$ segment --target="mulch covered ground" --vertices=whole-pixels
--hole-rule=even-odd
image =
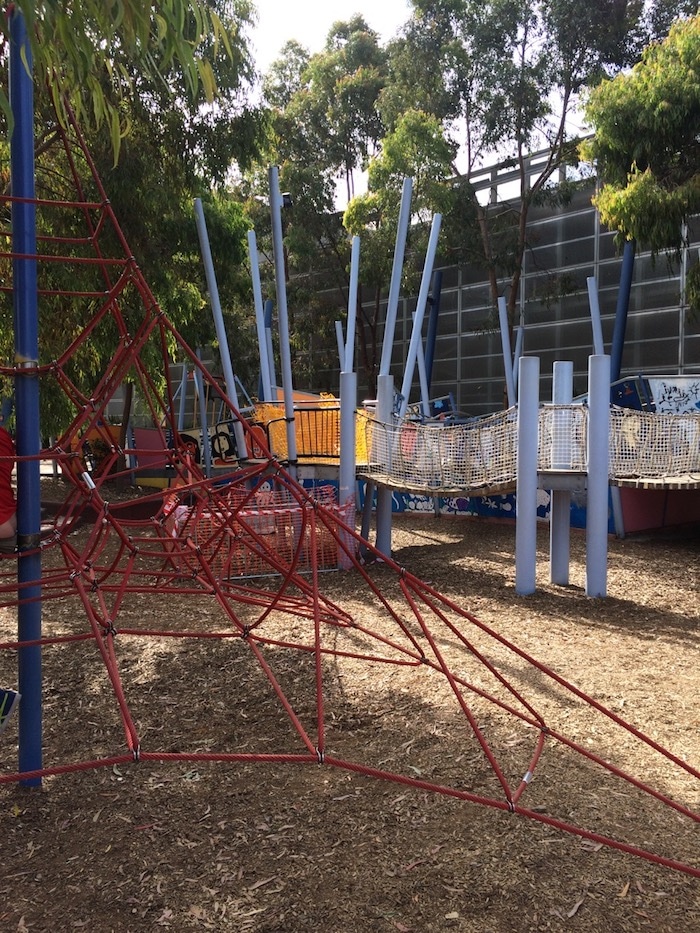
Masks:
[[[0,784],[0,931],[102,931],[190,930],[348,933],[352,931],[498,933],[547,930],[616,931],[700,931],[700,880],[522,817],[409,786],[318,764],[204,762],[194,759],[174,762],[145,761],[45,778],[41,790]],[[571,585],[563,589],[547,583],[547,528],[541,528],[538,593],[524,598],[514,593],[514,525],[416,515],[395,518],[394,557],[409,570],[696,768],[700,766],[700,536],[697,532],[610,541],[608,599],[585,597],[585,538],[573,534]],[[258,665],[239,640],[127,639],[118,642],[121,675],[144,748],[181,752],[301,750],[298,737]],[[322,663],[328,756],[498,799],[499,785],[443,678],[426,668],[374,663],[332,655]],[[522,800],[534,811],[700,867],[700,826],[562,746],[549,741]],[[502,676],[557,729],[700,813],[700,782],[651,752],[509,650],[474,630],[474,645],[488,653]],[[92,642],[45,649],[45,764],[91,760],[125,751],[117,705]],[[122,625],[221,632],[222,618],[211,597],[141,594],[126,601],[119,618]],[[475,696],[472,713],[507,775],[517,785],[531,759],[537,732]],[[316,715],[313,656],[279,646],[267,655],[292,707],[307,724]],[[324,574],[323,592],[373,631],[390,635],[386,614],[357,572]],[[82,625],[82,609],[77,599],[46,605],[43,630],[62,634]],[[477,684],[484,675],[447,632],[438,644],[453,671]],[[16,770],[15,722],[0,737],[0,772]],[[399,585],[389,568],[375,563],[366,569],[390,596]],[[0,651],[0,681],[12,685],[16,677],[13,653]],[[8,609],[0,617],[0,641],[15,637],[16,619]]]

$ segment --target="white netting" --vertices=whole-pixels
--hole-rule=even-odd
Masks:
[[[550,472],[561,470],[565,471],[586,472],[587,451],[588,408],[583,405],[571,405],[545,405],[539,410],[538,470]]]
[[[613,407],[611,411],[610,452],[610,472],[613,477],[639,477],[658,478],[700,473],[700,413],[651,413]]]
[[[367,424],[367,450],[371,452],[369,465],[360,471],[379,483],[428,494],[481,493],[487,490],[502,491],[515,486],[517,465],[517,408],[462,424],[424,423],[408,420],[393,425],[370,420]],[[650,413],[612,407],[610,427],[610,477],[613,481],[627,478],[672,479],[700,474],[700,413]],[[544,405],[539,412],[538,471],[550,473],[560,471],[584,474],[587,469],[588,407],[578,404],[565,405]]]
[[[407,489],[424,489],[431,492],[453,492],[468,489],[477,490],[512,485],[516,478],[517,424],[516,409],[511,409],[463,424],[425,423],[405,421],[394,424],[371,422],[367,448],[371,452],[369,466],[362,470],[379,482]]]

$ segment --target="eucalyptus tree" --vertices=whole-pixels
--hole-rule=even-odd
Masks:
[[[229,310],[250,285],[239,272],[243,265],[246,222],[240,205],[232,205],[220,189],[232,164],[247,166],[256,154],[263,120],[249,102],[254,71],[244,32],[253,14],[248,0],[168,0],[153,4],[83,0],[75,9],[63,3],[17,4],[24,12],[35,44],[36,152],[37,193],[47,198],[72,199],[71,180],[56,144],[57,121],[65,118],[64,107],[70,104],[86,136],[90,150],[130,246],[162,307],[192,345],[208,342],[213,334],[192,208],[194,196],[206,200],[208,222],[214,229],[212,249],[226,255],[220,266],[222,302]],[[85,302],[63,302],[57,315],[54,301],[45,297],[40,303],[41,359],[53,359],[69,333],[76,333],[86,322],[92,310]],[[73,364],[77,381],[91,382],[113,350],[105,330]],[[42,397],[42,419],[46,433],[56,431],[66,416],[54,397]],[[59,289],[66,275],[81,275],[56,263],[41,271],[44,288]],[[74,219],[52,212],[46,234],[71,235]],[[11,358],[11,311],[3,304],[2,357]],[[139,315],[139,308],[127,308],[124,312]]]
[[[489,278],[492,302],[505,292],[511,321],[516,317],[523,261],[528,245],[528,216],[530,207],[540,199],[566,195],[566,186],[556,189],[566,165],[578,163],[577,142],[580,131],[573,120],[582,91],[606,76],[634,63],[655,28],[663,28],[669,9],[684,5],[665,1],[648,4],[610,0],[592,0],[584,5],[573,0],[530,0],[520,3],[503,0],[412,0],[413,13],[401,36],[390,48],[390,81],[380,100],[380,114],[390,128],[410,108],[421,109],[440,119],[446,136],[458,144],[459,156],[452,167],[462,193],[469,189],[468,178],[475,170],[496,161],[515,172],[518,190],[516,199],[486,201],[471,190],[471,200],[478,224],[479,258]],[[528,163],[528,155],[541,150],[546,154],[533,173]]]
[[[700,15],[674,24],[665,41],[652,44],[646,49],[640,62],[630,71],[602,83],[591,92],[587,102],[586,112],[595,132],[585,149],[587,157],[595,160],[602,186],[594,201],[605,224],[618,232],[621,240],[635,240],[655,253],[666,251],[677,253],[684,241],[688,223],[700,212]],[[690,307],[696,316],[700,313],[700,264],[695,260],[688,273],[687,292]]]
[[[212,104],[217,94],[217,63],[223,54],[242,65],[247,53],[243,32],[252,21],[253,7],[249,0],[223,0],[217,3],[205,0],[89,0],[14,0],[11,9],[24,15],[38,82],[47,81],[58,110],[69,100],[81,123],[108,127],[116,154],[124,129],[118,101],[135,97],[137,75],[153,83],[163,82],[166,75],[177,72],[179,88],[191,99],[201,95]],[[9,40],[11,17],[0,20],[0,40],[5,51]],[[7,93],[0,93],[0,106],[9,114]]]
[[[435,212],[457,215],[458,196],[450,183],[456,147],[445,138],[439,120],[420,111],[410,109],[398,119],[394,128],[384,139],[381,152],[368,164],[368,191],[353,198],[347,206],[343,224],[350,234],[362,237],[362,260],[360,272],[364,301],[358,301],[357,324],[361,360],[370,393],[375,391],[380,357],[379,339],[381,332],[383,305],[391,275],[397,227],[404,179],[411,178],[413,182],[411,209],[413,221],[409,232],[407,261],[403,271],[404,294],[412,294],[417,287],[432,218]]]
[[[377,114],[376,102],[387,76],[386,55],[376,34],[359,15],[332,25],[322,51],[312,54],[298,43],[287,43],[263,80],[264,99],[269,109],[269,133],[264,165],[278,164],[282,188],[291,195],[291,207],[284,212],[285,246],[290,320],[296,369],[309,387],[332,388],[323,372],[338,366],[333,323],[347,308],[349,241],[337,203],[353,194],[356,175],[365,169],[370,156],[377,151],[385,130]],[[269,252],[269,219],[265,217],[266,175],[262,168],[246,181],[250,215],[255,217],[259,244],[264,252]]]

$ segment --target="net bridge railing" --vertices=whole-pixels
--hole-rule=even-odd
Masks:
[[[517,407],[494,414],[460,423],[406,420],[390,424],[368,419],[365,429],[369,463],[359,471],[362,475],[381,484],[433,494],[513,490],[517,482]],[[651,413],[613,407],[610,414],[609,477],[611,481],[633,477],[648,478],[670,478],[700,474],[700,413]],[[543,404],[538,413],[538,472],[559,473],[585,474],[587,468],[589,408],[581,404],[561,405]]]

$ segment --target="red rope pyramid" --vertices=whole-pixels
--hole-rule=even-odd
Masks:
[[[87,760],[51,763],[42,776],[139,761],[196,761],[321,763],[506,811],[699,877],[700,869],[548,814],[542,806],[527,804],[552,747],[572,751],[576,760],[617,778],[691,822],[700,822],[700,816],[555,728],[503,671],[517,667],[535,674],[567,700],[583,704],[696,782],[700,772],[662,747],[453,602],[387,558],[369,569],[359,554],[379,556],[354,530],[353,517],[316,490],[303,489],[276,461],[160,309],[129,250],[77,126],[59,131],[76,193],[74,201],[37,201],[38,209],[69,212],[86,232],[69,240],[43,239],[38,263],[60,263],[68,281],[75,265],[94,270],[95,288],[61,292],[65,300],[84,302],[87,322],[56,360],[38,369],[46,392],[62,392],[76,410],[69,428],[40,458],[55,463],[67,493],[44,528],[42,594],[46,617],[59,600],[77,605],[72,624],[55,631],[45,625],[45,649],[93,646],[116,698],[125,745]],[[261,675],[261,694],[288,726],[277,747],[249,748],[253,735],[218,749],[157,747],[151,735],[142,735],[131,706],[138,689],[125,670],[122,645],[177,639],[214,641],[246,656]],[[346,661],[367,665],[368,677],[379,668],[430,678],[431,690],[452,708],[460,724],[460,748],[479,764],[464,771],[437,767],[430,776],[409,767],[390,769],[381,760],[367,763],[345,749],[334,723],[329,665]],[[257,455],[209,478],[189,454],[177,428],[175,391],[169,376],[174,353],[191,367],[243,427]],[[106,407],[126,378],[135,382],[160,438],[156,448],[120,447],[107,426]],[[341,564],[364,584],[364,599],[378,609],[382,624],[372,626],[322,594],[320,570]],[[113,497],[114,481],[135,474],[126,457],[168,471],[174,483],[127,501]],[[72,364],[95,340],[114,346],[112,359],[88,395],[80,389]],[[208,605],[206,619],[162,623],[161,611],[138,613],[139,605],[159,606],[164,617],[169,597],[191,597],[193,606]],[[17,579],[14,558],[0,562],[0,607],[17,607]],[[98,469],[89,469],[82,440],[87,434],[101,441],[105,455]],[[488,738],[502,722],[517,733],[514,744]],[[161,359],[163,380],[154,380],[143,360]],[[4,771],[0,784],[36,776]],[[96,198],[88,198],[80,175],[87,170]],[[0,642],[0,651],[17,652],[19,642]],[[278,659],[294,655],[293,674]]]

